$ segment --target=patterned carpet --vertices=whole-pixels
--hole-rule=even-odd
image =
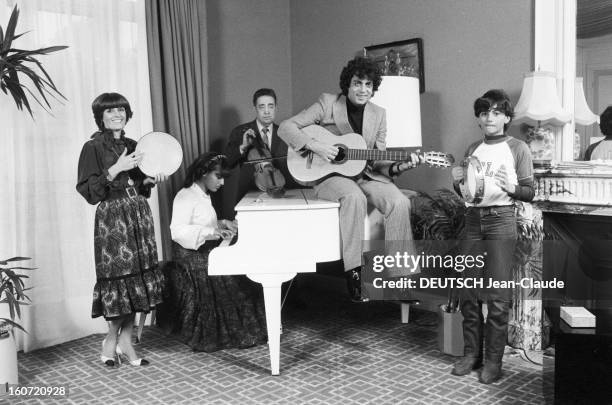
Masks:
[[[174,338],[165,336],[155,327],[146,327],[138,351],[153,363],[147,367],[133,367],[125,364],[117,368],[105,368],[98,359],[102,335],[95,335],[25,354],[19,353],[20,384],[67,384],[70,390],[68,399],[55,400],[47,399],[8,400],[0,397],[0,403],[29,404],[73,403],[77,404],[367,404],[543,404],[550,395],[550,378],[543,378],[542,367],[526,362],[517,354],[507,353],[504,360],[504,378],[489,386],[478,383],[476,372],[464,377],[451,376],[450,372],[454,358],[440,353],[437,348],[435,313],[411,309],[410,324],[399,323],[399,307],[396,303],[374,302],[353,305],[343,296],[311,293],[306,307],[287,306],[283,311],[283,334],[281,338],[281,376],[270,376],[267,346],[221,351],[210,354],[193,352]]]

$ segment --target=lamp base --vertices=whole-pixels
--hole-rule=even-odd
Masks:
[[[549,162],[553,159],[554,153],[554,137],[553,132],[550,128],[538,126],[532,129],[528,132],[528,136],[526,142],[528,145],[531,152],[533,161],[544,162],[548,161]]]

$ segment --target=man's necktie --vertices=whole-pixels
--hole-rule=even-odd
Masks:
[[[262,139],[266,147],[269,149],[269,138],[268,136],[269,128],[265,127],[263,128],[262,129]]]

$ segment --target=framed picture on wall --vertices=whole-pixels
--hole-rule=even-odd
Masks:
[[[379,67],[381,74],[386,75],[410,76],[419,78],[420,91],[422,94],[425,90],[423,59],[423,42],[421,38],[407,39],[409,40],[398,41],[377,45],[368,46],[364,48],[364,55],[374,59]]]

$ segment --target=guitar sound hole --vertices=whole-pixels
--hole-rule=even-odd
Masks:
[[[332,163],[341,163],[345,161],[346,159],[346,147],[342,145],[334,145],[337,146],[339,148],[338,151],[338,153]]]

